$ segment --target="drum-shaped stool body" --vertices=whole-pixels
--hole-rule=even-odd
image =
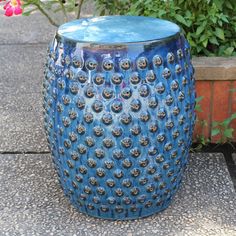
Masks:
[[[82,19],[62,25],[58,30],[54,39],[49,48],[45,72],[44,90],[45,128],[60,182],[65,193],[69,198],[73,205],[83,212],[92,216],[110,219],[133,219],[147,216],[165,209],[170,203],[172,198],[179,186],[188,158],[192,136],[195,117],[194,111],[195,95],[193,68],[191,63],[189,46],[185,38],[181,35],[179,27],[173,23],[155,18],[127,16],[110,16],[94,18]]]

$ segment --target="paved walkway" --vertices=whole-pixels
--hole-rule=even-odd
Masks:
[[[43,67],[47,45],[55,32],[55,28],[49,25],[45,18],[36,13],[29,17],[17,17],[7,18],[2,16],[2,12],[0,12],[0,105],[0,236],[11,235],[113,235],[175,235],[179,236],[192,235],[204,236],[211,235],[220,235],[236,236],[236,195],[224,158],[221,154],[193,154],[181,188],[176,195],[172,204],[168,209],[161,213],[147,218],[133,221],[111,221],[95,219],[84,215],[78,212],[70,205],[59,187],[50,158],[43,129],[42,104],[42,91]]]
[[[78,212],[72,207],[64,196],[59,186],[49,154],[44,154],[30,155],[0,155],[0,235],[46,235],[65,235],[118,236],[123,235],[132,236],[136,235],[181,236],[211,236],[215,235],[220,236],[236,236],[236,196],[222,154],[196,154],[192,155],[182,186],[175,197],[170,207],[161,213],[146,218],[133,221],[113,221],[96,219]]]

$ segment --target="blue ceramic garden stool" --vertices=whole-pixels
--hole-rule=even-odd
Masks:
[[[49,49],[45,72],[44,91],[45,125],[49,143],[62,188],[71,201],[80,211],[92,216],[110,219],[133,219],[150,215],[165,209],[170,203],[180,184],[188,158],[195,117],[194,111],[195,97],[193,70],[191,62],[189,45],[180,32],[180,28],[174,23],[154,18],[127,16],[109,16],[94,18],[82,19],[61,25]]]

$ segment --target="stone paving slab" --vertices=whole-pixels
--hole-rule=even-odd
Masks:
[[[18,16],[8,17],[4,16],[4,12],[0,9],[0,44],[17,44],[34,43],[49,42],[52,38],[55,32],[56,27],[50,25],[45,17],[39,13],[34,13],[28,17],[24,16]]]
[[[34,112],[40,114],[42,114],[43,110],[43,96],[41,92],[37,93],[18,93],[16,94],[12,93],[6,94],[0,93],[0,102],[1,100],[0,106],[0,110],[3,112],[10,112],[8,113],[20,112],[24,113],[25,112]]]
[[[0,98],[1,102],[0,107],[0,141],[0,152],[42,152],[49,151],[48,148],[44,131],[43,111],[42,102],[42,97],[41,93],[33,93],[29,94],[21,93],[16,94],[0,94]]]
[[[57,28],[53,26],[48,22],[47,18],[38,12],[34,12],[29,16],[18,16],[8,17],[4,16],[4,11],[0,9],[0,44],[35,44],[45,42],[43,43],[48,43],[53,37]],[[93,1],[89,0],[90,1],[86,1],[82,9],[82,17],[87,17],[92,15],[94,11]],[[63,19],[62,15],[57,13],[55,17],[58,19],[58,22],[63,22],[62,19]],[[70,15],[68,19],[74,19],[74,15]]]
[[[49,155],[0,155],[0,227],[1,235],[8,235],[12,236],[17,235],[64,235],[68,236],[85,235],[111,235],[118,236],[122,235],[133,236],[137,235],[180,236],[185,236],[189,235],[194,236],[236,236],[236,195],[222,154],[206,154],[202,153],[191,155],[190,162],[183,181],[182,186],[175,197],[173,202],[169,208],[160,213],[144,219],[129,221],[113,221],[97,219],[85,215],[76,211],[68,202],[59,186]]]
[[[1,122],[0,127],[0,153],[9,152],[42,152],[49,151],[47,144],[45,135],[43,127],[43,116],[38,116],[32,112],[15,112],[5,116],[5,112],[2,113],[0,113],[0,118]]]
[[[0,45],[1,58],[0,69],[1,73],[0,82],[0,94],[4,94],[4,95],[9,93],[16,96],[20,93],[31,93],[35,92],[39,93],[42,89],[42,85],[44,64],[46,58],[47,44],[40,45]]]
[[[22,152],[33,151],[40,152],[48,151],[48,149],[43,127],[43,114],[42,103],[43,99],[42,94],[43,67],[45,59],[47,45],[12,45],[0,46],[1,55],[0,72],[1,70],[0,83],[0,112],[0,152]]]
[[[0,83],[0,98],[1,102],[0,107],[0,141],[0,152],[35,151],[48,151],[46,140],[43,128],[42,97],[41,90],[42,92],[43,68],[45,59],[47,44],[41,45],[10,45],[0,46],[1,55],[0,72],[1,70]]]

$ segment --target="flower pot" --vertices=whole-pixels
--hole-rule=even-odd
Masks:
[[[181,34],[178,26],[170,22],[158,19],[143,17],[121,16],[109,16],[96,18],[83,19],[64,24],[60,27],[49,49],[45,72],[44,89],[45,127],[53,157],[62,188],[72,203],[80,211],[95,217],[111,219],[133,219],[147,216],[165,209],[170,203],[172,198],[179,186],[187,160],[192,136],[195,117],[194,110],[195,97],[193,69],[190,59],[190,52],[188,43]]]

